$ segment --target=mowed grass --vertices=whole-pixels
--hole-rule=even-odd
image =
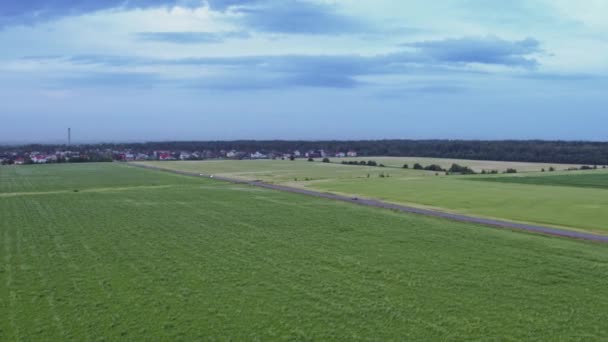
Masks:
[[[349,194],[386,200],[390,202],[426,206],[473,215],[556,226],[604,234],[608,233],[608,191],[604,189],[508,183],[498,182],[472,181],[474,177],[465,176],[461,177],[448,177],[386,178],[374,178],[363,180],[337,180],[312,184],[313,188],[324,191]]]
[[[97,179],[107,189],[107,182],[87,175],[90,164],[81,170],[88,192],[51,192],[0,197],[0,340],[359,340],[607,340],[608,292],[608,246],[488,228],[358,206],[316,198],[114,165],[98,165],[134,182],[130,190],[127,183],[113,190],[95,191]],[[72,164],[73,169],[32,167],[31,174],[43,172],[51,179],[63,179],[65,173],[77,178],[80,166]],[[141,188],[147,177],[165,187]],[[74,181],[66,181],[66,188],[71,189]],[[0,167],[1,173],[14,171]]]
[[[392,168],[368,167],[300,161],[279,161],[259,160],[253,161],[146,162],[146,164],[160,167],[204,173],[211,173],[251,180],[258,179],[292,186],[312,188],[317,190],[351,195],[367,198],[374,198],[402,204],[429,207],[472,215],[555,226],[604,234],[608,234],[608,192],[604,184],[607,173],[603,170],[555,173],[551,172],[519,174],[515,177],[507,175],[499,175],[491,177],[480,175],[459,176],[455,175],[446,176],[441,172],[437,177],[434,172],[407,170]],[[594,187],[579,187],[583,183],[589,184],[591,178],[594,183]],[[561,181],[547,180],[543,178],[560,176]],[[388,178],[380,178],[380,174],[390,174]],[[529,176],[532,180],[526,181]]]
[[[591,171],[579,172],[572,174],[548,175],[532,177],[533,176],[521,177],[500,177],[474,178],[478,180],[505,183],[526,184],[556,186],[577,187],[587,188],[608,189],[608,172],[603,171]]]
[[[323,163],[318,158],[315,163],[300,159],[294,161],[286,160],[227,160],[193,161],[153,162],[138,162],[140,163],[164,168],[218,175],[245,180],[263,180],[270,183],[296,183],[305,184],[305,182],[336,179],[362,179],[368,176],[373,177],[388,173],[392,175],[413,176],[428,175],[433,174],[426,171],[394,169],[355,165],[344,165],[332,163]]]
[[[378,157],[340,158],[331,158],[332,161],[339,162],[343,160],[349,161],[356,160],[374,160],[387,166],[396,167],[402,167],[405,163],[411,168],[415,163],[419,163],[424,166],[434,164],[439,165],[445,169],[449,169],[453,163],[469,167],[477,172],[484,170],[495,170],[502,172],[512,167],[520,172],[539,172],[543,169],[548,171],[551,166],[558,170],[565,170],[574,167],[579,167],[582,165],[542,163],[499,161],[470,160],[462,159],[438,158],[414,157],[386,157],[380,156]]]

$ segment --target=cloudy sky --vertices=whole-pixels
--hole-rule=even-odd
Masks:
[[[0,2],[0,142],[62,142],[67,127],[72,127],[76,142],[104,141],[246,139],[362,139],[393,138],[560,139],[608,140],[608,0],[441,0],[207,0],[5,0]]]

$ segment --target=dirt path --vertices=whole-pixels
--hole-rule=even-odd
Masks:
[[[498,220],[444,212],[436,210],[418,208],[409,206],[394,204],[377,200],[357,198],[346,196],[327,193],[311,190],[266,183],[259,181],[248,181],[192,172],[182,171],[134,163],[128,163],[128,165],[143,168],[189,176],[209,178],[238,184],[242,184],[282,191],[301,194],[346,202],[359,205],[388,209],[409,213],[441,218],[462,222],[499,228],[524,231],[567,238],[585,240],[606,243],[608,243],[608,236],[594,234],[536,225]]]

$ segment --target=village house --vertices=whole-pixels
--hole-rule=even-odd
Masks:
[[[47,155],[37,154],[35,155],[30,156],[30,160],[31,159],[33,163],[38,164],[44,164],[48,162]]]
[[[256,152],[251,154],[250,157],[253,159],[264,159],[268,157],[264,154],[256,151]]]

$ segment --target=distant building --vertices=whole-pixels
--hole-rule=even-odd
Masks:
[[[347,154],[343,152],[339,152],[335,154],[335,157],[340,158],[344,158],[346,155]]]
[[[348,153],[347,151],[347,156],[350,157],[357,157],[357,152],[353,151],[349,151]]]
[[[171,153],[160,153],[159,156],[159,160],[165,161],[168,160],[175,160]]]
[[[227,152],[226,155],[227,158],[236,158],[238,155],[239,154],[235,151],[234,150]]]
[[[38,164],[44,164],[48,162],[47,156],[45,155],[39,155],[41,154],[37,155],[31,156],[31,159],[33,163]]]
[[[259,152],[256,152],[252,154],[249,156],[253,159],[264,159],[268,157],[264,154]]]

